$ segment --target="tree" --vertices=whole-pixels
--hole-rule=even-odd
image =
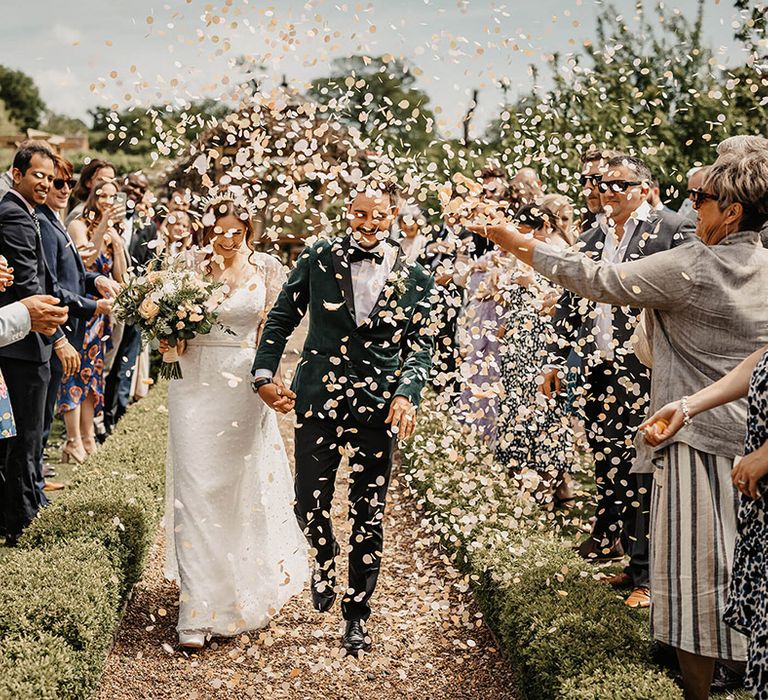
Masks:
[[[53,134],[66,135],[76,135],[83,134],[88,132],[88,127],[81,119],[70,117],[66,115],[50,111],[47,111],[41,127],[43,130]]]
[[[46,106],[40,95],[39,91],[32,78],[21,71],[16,70],[0,65],[0,98],[4,102],[10,116],[22,129],[33,128],[38,128],[41,118]]]
[[[391,146],[396,153],[411,153],[424,150],[436,137],[434,115],[429,106],[429,96],[415,86],[418,71],[405,61],[388,55],[377,57],[355,55],[333,60],[331,76],[313,80],[307,96],[327,106],[334,117],[359,129],[363,136],[371,140],[374,148]]]
[[[638,8],[640,29],[631,29],[612,6],[607,6],[598,18],[596,41],[582,54],[570,57],[563,66],[558,56],[553,59],[554,87],[546,96],[524,95],[516,104],[508,108],[487,134],[491,146],[518,165],[533,165],[554,185],[576,189],[574,174],[579,164],[578,156],[594,144],[636,153],[648,162],[673,200],[681,196],[686,171],[693,166],[714,161],[714,145],[730,134],[752,130],[763,131],[768,112],[762,103],[768,94],[768,82],[746,65],[724,71],[717,69],[711,51],[702,44],[703,0],[699,0],[698,12],[693,21],[657,5],[652,24]]]

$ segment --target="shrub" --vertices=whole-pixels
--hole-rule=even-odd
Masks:
[[[129,410],[117,429],[98,452],[82,465],[70,488],[61,494],[26,530],[18,548],[0,559],[0,589],[4,598],[0,610],[0,699],[89,698],[97,682],[127,593],[139,577],[162,513],[167,417],[164,407],[166,392],[162,385]]]
[[[470,573],[476,597],[509,660],[517,667],[521,695],[532,700],[629,697],[679,700],[683,695],[673,682],[652,665],[648,652],[649,643],[646,618],[627,608],[613,590],[595,581],[596,570],[571,550],[570,543],[562,538],[552,516],[518,495],[518,488],[503,466],[496,463],[476,434],[459,427],[430,401],[424,403],[417,433],[403,448],[405,479],[431,517],[434,529],[458,565]]]

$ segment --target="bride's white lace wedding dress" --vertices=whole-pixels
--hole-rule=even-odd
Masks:
[[[180,360],[184,379],[172,382],[169,391],[169,440],[166,495],[166,577],[180,582],[179,630],[198,630],[228,636],[265,626],[291,596],[301,591],[309,575],[305,542],[291,507],[294,497],[288,461],[275,414],[252,391],[249,380],[258,328],[285,281],[281,263],[264,253],[250,256],[255,268],[249,283],[234,290],[221,306],[219,320],[234,336],[217,327],[208,335],[191,340]]]

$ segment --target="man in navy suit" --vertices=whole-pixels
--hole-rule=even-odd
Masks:
[[[6,381],[16,422],[17,436],[0,441],[0,467],[2,471],[0,482],[0,529],[6,536],[6,544],[14,545],[23,530],[37,514],[40,502],[35,486],[36,467],[41,445],[45,400],[50,374],[50,358],[53,350],[60,361],[65,374],[70,375],[79,369],[80,354],[68,341],[62,330],[58,329],[51,338],[35,333],[0,349],[0,368]],[[12,171],[14,186],[0,201],[0,252],[14,271],[14,284],[0,294],[0,308],[30,296],[53,293],[53,281],[44,257],[38,217],[34,206],[44,203],[54,179],[53,153],[43,144],[29,142],[14,155]]]
[[[55,177],[45,202],[36,209],[40,225],[43,249],[47,265],[52,277],[55,295],[68,309],[70,319],[64,327],[64,332],[72,346],[80,351],[83,346],[87,320],[95,315],[110,314],[111,300],[119,291],[119,285],[113,280],[99,273],[87,271],[78,250],[62,223],[60,216],[65,210],[74,184],[72,162],[54,155]],[[42,449],[46,446],[54,413],[56,400],[63,373],[61,364],[55,355],[51,359],[51,376],[47,392],[42,439]],[[41,449],[37,477],[38,485],[42,488],[44,483],[42,450]],[[100,299],[91,298],[101,295]]]

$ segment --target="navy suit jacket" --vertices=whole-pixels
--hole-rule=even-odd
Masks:
[[[95,281],[101,274],[87,271],[76,247],[55,213],[46,204],[36,208],[40,226],[44,253],[53,281],[54,293],[69,310],[69,318],[64,327],[64,331],[70,343],[78,350],[82,348],[87,319],[94,315],[96,308],[96,301],[87,297],[87,292],[97,296]]]
[[[14,283],[0,294],[0,307],[28,297],[40,294],[54,294],[53,280],[44,256],[41,239],[37,232],[33,217],[29,210],[16,194],[8,191],[0,202],[0,254],[4,256],[14,271]],[[51,338],[37,333],[30,333],[23,339],[0,349],[0,357],[19,359],[39,363],[48,362],[51,356],[53,341],[65,336],[59,328]]]

